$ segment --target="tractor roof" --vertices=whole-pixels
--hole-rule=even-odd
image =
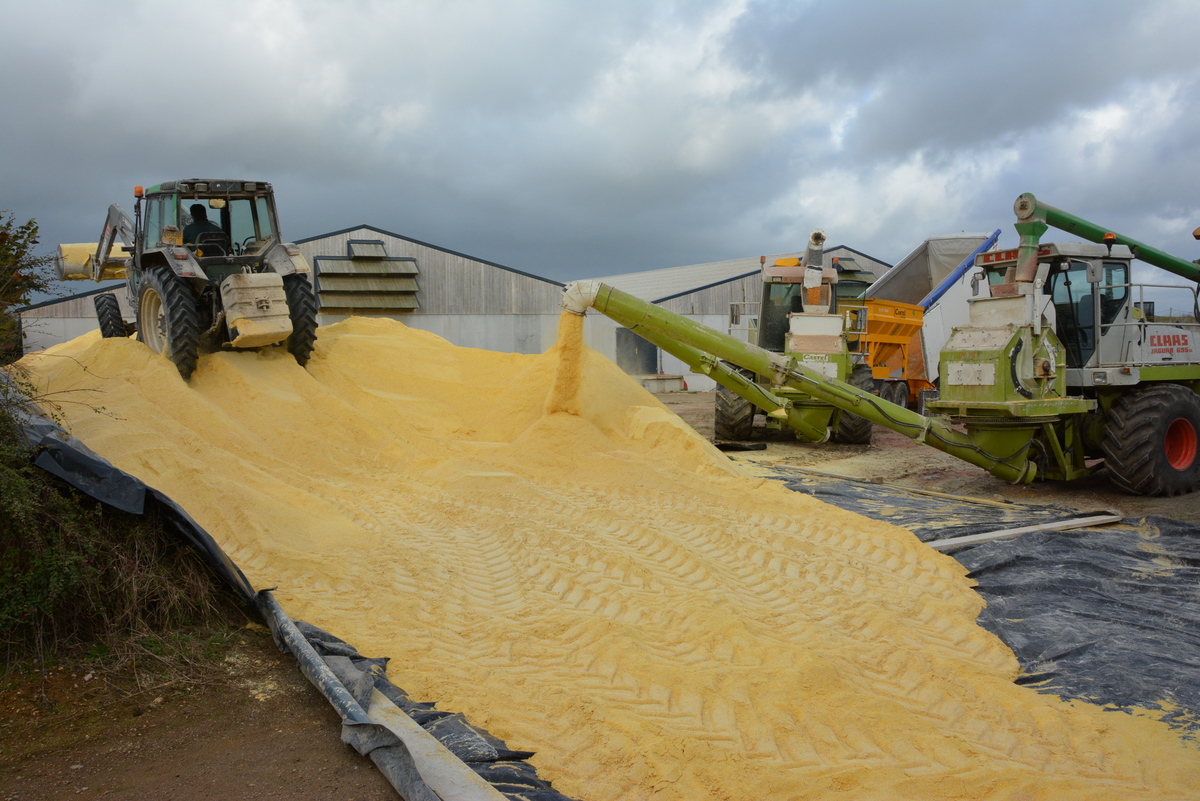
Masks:
[[[239,179],[217,179],[194,178],[164,182],[146,189],[144,194],[177,193],[200,196],[258,195],[269,194],[272,190],[271,184],[265,182],[251,181]]]
[[[1133,258],[1133,252],[1125,245],[1113,245],[1111,250],[1104,244],[1072,242],[1074,243],[1047,243],[1039,245],[1038,254],[1039,260],[1061,257],[1072,257],[1089,259],[1108,258],[1119,260],[1129,260]],[[978,266],[991,268],[1016,262],[1019,248],[991,251],[979,254],[974,263]]]

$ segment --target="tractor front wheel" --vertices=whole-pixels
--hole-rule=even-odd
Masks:
[[[292,334],[288,337],[287,346],[299,365],[305,366],[314,349],[317,336],[317,303],[312,287],[305,275],[293,274],[283,277],[285,294],[293,328]]]
[[[94,304],[100,331],[103,338],[111,338],[126,337],[127,333],[117,297],[111,293],[104,293],[94,296]]]
[[[188,381],[196,366],[199,346],[199,323],[195,299],[187,287],[169,268],[159,266],[147,269],[144,273],[138,299],[137,322],[138,338],[155,352],[162,354],[175,364],[181,376]]]
[[[838,421],[832,437],[835,442],[850,444],[870,444],[873,424],[868,420],[843,410],[838,416]],[[873,394],[875,386],[871,368],[861,364],[853,369],[847,383],[856,388]]]
[[[1103,449],[1110,480],[1120,489],[1131,494],[1154,496],[1173,496],[1194,491],[1200,484],[1200,396],[1186,387],[1172,383],[1141,387],[1117,399],[1110,410],[1105,426]]]

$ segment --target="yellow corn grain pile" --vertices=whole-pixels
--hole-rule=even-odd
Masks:
[[[607,360],[581,347],[581,318],[564,315],[557,348],[537,357],[456,348],[434,336],[391,321],[356,319],[325,328],[306,371],[284,349],[205,356],[189,386],[170,364],[135,341],[90,335],[23,361],[43,389],[83,403],[62,406],[72,432],[100,454],[178,500],[260,587],[279,586],[277,596],[288,612],[345,638],[369,656],[392,656],[389,677],[415,697],[464,714],[519,749],[537,750],[534,765],[561,790],[582,799],[1184,799],[1200,794],[1200,752],[1156,720],[1048,697],[1014,684],[1018,666],[1009,649],[974,623],[982,603],[959,565],[897,528],[868,520],[743,473]]]

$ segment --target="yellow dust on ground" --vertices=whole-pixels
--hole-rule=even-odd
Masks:
[[[204,356],[190,384],[138,342],[90,335],[24,361],[44,391],[58,393],[71,430],[98,453],[179,501],[260,587],[276,587],[285,609],[354,643],[364,654],[392,656],[389,677],[415,697],[464,714],[519,749],[537,750],[536,765],[560,790],[583,799],[1091,799],[1190,798],[1200,791],[1200,754],[1156,720],[1049,697],[1012,684],[1018,669],[1010,650],[974,623],[982,603],[959,565],[902,530],[851,514],[743,473],[611,363],[580,346],[582,318],[565,315],[557,348],[537,357],[459,348],[393,321],[355,319],[323,329],[307,371],[281,349]]]

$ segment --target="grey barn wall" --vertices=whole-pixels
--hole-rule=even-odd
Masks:
[[[93,297],[101,292],[64,299],[56,302],[49,302],[18,311],[23,338],[23,352],[27,353],[41,350],[74,339],[98,328]],[[126,295],[126,287],[122,284],[111,291],[117,297],[123,315],[127,319],[133,319]]]
[[[382,240],[390,257],[413,257],[417,260],[420,308],[412,312],[413,316],[425,315],[532,314],[557,314],[561,295],[560,284],[366,227],[298,242],[301,251],[311,265],[318,256],[346,256],[349,240]]]
[[[418,270],[418,308],[406,313],[385,315],[400,320],[406,325],[436,334],[459,346],[528,354],[543,352],[555,342],[562,286],[553,282],[372,228],[364,226],[296,243],[311,266],[322,256],[345,257],[351,240],[382,240],[388,257],[415,258]],[[320,321],[324,326],[345,319],[345,315],[321,314]]]

